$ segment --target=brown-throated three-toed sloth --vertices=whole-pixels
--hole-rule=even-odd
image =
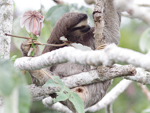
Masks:
[[[87,23],[87,15],[82,13],[67,13],[62,16],[57,22],[54,27],[48,40],[47,43],[52,44],[61,44],[63,43],[60,39],[61,36],[67,37],[68,41],[79,43],[83,45],[91,47],[94,51],[95,47],[94,36],[93,34],[94,28],[91,28]],[[113,43],[117,44],[119,43],[120,35],[120,13],[118,13],[114,7],[112,2],[109,2],[109,7],[108,4],[105,4],[104,17],[105,22],[104,33],[104,37],[103,37],[107,45],[108,44]],[[86,108],[91,106],[98,102],[106,93],[111,83],[110,79],[109,81],[106,81],[92,84],[84,86],[80,86],[72,89],[72,91],[76,92],[82,99],[84,103],[84,107]],[[47,68],[43,69],[49,74],[52,75],[56,75],[62,78],[83,72],[86,72],[91,70],[90,66],[81,65],[77,64],[74,64],[70,62],[66,62],[68,63],[60,64]],[[34,70],[28,72],[30,73],[32,78],[32,82],[38,86],[42,86],[49,78],[48,76],[44,74],[41,70]],[[21,46],[21,51],[22,49],[23,56],[26,56],[28,52],[30,47],[31,46],[26,43],[28,42],[24,42]],[[60,48],[60,47],[49,46],[45,46],[45,47],[42,54]],[[38,45],[36,48],[35,56],[41,55],[39,53]],[[68,102],[63,102],[66,104],[68,104]],[[73,108],[71,108],[67,105],[71,110]]]

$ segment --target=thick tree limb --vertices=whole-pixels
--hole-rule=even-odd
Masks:
[[[149,11],[141,8],[137,5],[133,3],[133,0],[114,0],[114,3],[118,9],[119,8],[121,11],[126,11],[131,15],[136,18],[138,18],[150,24],[150,16]]]
[[[130,65],[123,66],[119,65],[113,65],[113,67],[112,68],[106,67],[99,67],[98,69],[98,73],[97,70],[93,70],[89,72],[85,72],[78,74],[63,78],[62,80],[65,84],[67,87],[71,88],[84,85],[90,84],[92,83],[104,81],[113,79],[114,78],[124,76],[132,76],[136,74],[136,71],[134,67]]]
[[[116,85],[113,89],[104,96],[102,100],[95,105],[91,107],[86,109],[86,111],[90,112],[94,112],[99,110],[114,102],[115,98],[116,99],[128,86],[133,82],[129,80],[122,80],[121,82]]]
[[[0,58],[2,58],[9,59],[10,55],[10,48],[11,38],[9,36],[5,36],[5,33],[10,33],[11,35],[12,30],[13,14],[13,0],[1,0],[0,5]]]
[[[95,28],[94,34],[95,42],[95,48],[97,48],[101,45],[105,44],[105,40],[103,38],[104,24],[104,15],[103,10],[104,12],[104,6],[105,0],[96,0],[96,2],[93,13],[94,24]]]
[[[150,70],[150,57],[141,53],[131,50],[118,47],[116,45],[112,44],[110,45],[108,45],[105,49],[101,50],[93,51],[84,51],[78,50],[72,47],[67,47],[56,50],[42,55],[37,57],[24,57],[16,59],[15,64],[14,62],[15,67],[24,70],[34,70],[50,66],[55,65],[59,63],[64,63],[69,61],[74,63],[90,65],[94,65],[99,66],[103,65],[106,66],[110,66],[115,63],[124,63],[131,64],[136,66],[141,67],[147,70]]]

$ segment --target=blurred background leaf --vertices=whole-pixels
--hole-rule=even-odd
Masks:
[[[26,81],[24,77],[20,71],[15,68],[14,67],[12,61],[8,60],[0,59],[0,67],[1,65],[0,72],[1,72],[0,77],[0,94],[3,98],[4,103],[3,108],[4,111],[1,113],[29,113],[29,109],[31,104],[31,100],[29,91],[26,86]]]
[[[139,46],[142,52],[148,52],[150,49],[150,28],[149,28],[145,30],[142,35],[139,42]]]

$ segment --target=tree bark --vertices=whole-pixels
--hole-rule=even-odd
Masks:
[[[13,0],[1,0],[0,5],[0,58],[2,58],[9,59],[10,55],[11,38],[10,36],[5,36],[5,33],[7,33],[11,34],[12,30],[13,16],[13,8],[14,8],[13,4]]]

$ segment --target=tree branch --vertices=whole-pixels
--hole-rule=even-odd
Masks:
[[[1,0],[0,3],[0,58],[9,59],[10,55],[10,54],[11,38],[9,36],[5,36],[5,33],[11,33],[12,31],[13,14],[13,8],[14,8],[13,4],[13,0]],[[5,107],[2,107],[3,103],[3,101],[1,97],[0,98],[0,112],[2,112],[1,110]]]
[[[122,11],[127,11],[131,16],[132,14],[132,17],[138,18],[144,21],[149,24],[150,24],[150,16],[149,11],[146,10],[141,8],[137,5],[133,3],[133,0],[114,0],[114,5],[115,3],[116,7]]]
[[[10,55],[10,48],[11,40],[10,36],[5,36],[5,33],[11,33],[12,31],[13,14],[13,0],[6,0],[8,1],[2,0],[0,3],[0,58],[2,58],[9,59]]]
[[[57,87],[38,87],[34,85],[36,84],[32,84],[27,87],[29,88],[32,98],[33,101],[37,101],[41,100],[46,97],[50,95],[48,94],[51,94],[59,91],[61,88]]]
[[[141,68],[136,68],[137,73],[136,73],[134,77],[128,76],[123,78],[128,79],[134,81],[139,82],[143,84],[150,84],[150,72],[148,72]]]
[[[96,70],[88,71],[90,72],[85,72],[78,74],[63,78],[62,80],[65,84],[67,87],[72,88],[79,86],[86,85],[93,83],[109,80],[110,80],[117,77],[126,76],[134,76],[136,73],[136,71],[134,67],[130,65],[123,66],[119,65],[113,65],[113,67],[112,68],[108,67],[100,67]],[[98,69],[98,73],[97,71]]]
[[[118,47],[114,44],[110,44],[112,45],[109,45],[102,50],[92,51],[84,51],[78,50],[72,47],[66,47],[50,52],[49,52],[37,57],[24,57],[16,59],[15,63],[14,61],[14,66],[17,68],[24,70],[35,70],[50,66],[55,65],[59,63],[64,63],[69,61],[73,63],[75,63],[89,65],[101,66],[102,65],[107,66],[111,66],[115,63],[124,63],[131,64],[136,66],[141,67],[147,70],[150,70],[150,57],[141,53],[131,50]]]
[[[52,109],[56,111],[60,111],[62,113],[72,113],[72,111],[68,108],[62,104],[58,102],[54,104],[53,105],[54,101],[53,103],[53,98],[49,97],[45,98],[42,100],[42,101],[45,107],[50,108],[48,109]]]
[[[95,42],[95,48],[97,48],[101,45],[105,44],[105,40],[103,38],[104,22],[104,13],[103,12],[104,8],[104,4],[105,0],[96,0],[96,2],[93,13],[94,24],[95,28],[94,34]]]

